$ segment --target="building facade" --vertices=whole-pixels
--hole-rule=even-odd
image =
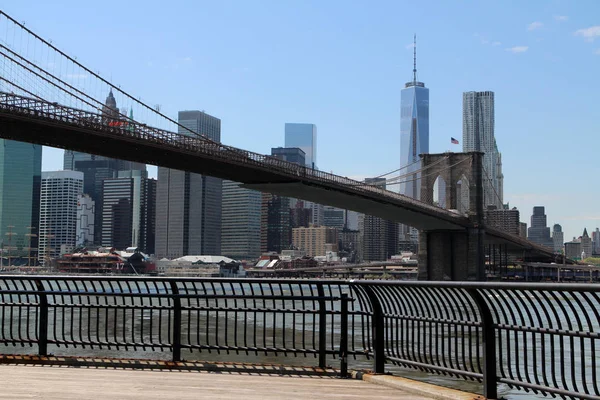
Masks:
[[[158,175],[156,209],[156,254],[158,258],[166,257],[171,259],[189,255],[219,255],[221,251],[222,183],[222,179],[166,168],[158,167]],[[178,128],[180,134],[202,136],[219,143],[221,135],[221,120],[200,111],[180,111],[178,121],[182,125]]]
[[[328,251],[334,252],[338,252],[338,229],[322,226],[321,226],[319,227],[311,227],[307,228],[303,227],[299,228],[294,228],[292,231],[292,242],[294,247],[306,252],[306,254],[313,257],[318,256],[325,256]]]
[[[323,226],[336,228],[340,230],[344,229],[346,225],[346,210],[330,206],[324,206],[323,215]]]
[[[299,148],[305,153],[305,165],[310,168],[316,168],[317,158],[317,129],[316,125],[308,123],[285,123],[285,148]]]
[[[561,225],[558,224],[554,224],[552,232],[552,236],[553,246],[554,252],[558,253],[562,253],[564,250],[564,233],[563,233]]]
[[[463,93],[463,152],[479,151],[484,153],[483,160],[484,206],[493,205],[501,210],[503,203],[503,179],[501,155],[498,150],[495,137],[495,107],[494,92],[490,91],[477,92],[473,91]]]
[[[259,259],[261,252],[261,208],[262,194],[256,191],[243,188],[236,182],[225,180],[223,182],[223,195],[221,241],[221,254],[232,259],[245,260]]]
[[[290,215],[290,198],[266,193],[262,193],[261,206],[261,253],[270,252],[281,253],[282,250],[290,249],[292,241],[291,235],[292,231]]]
[[[42,172],[40,204],[39,237],[39,247],[38,256],[40,264],[47,266],[51,259],[55,259],[61,255],[72,251],[76,245],[77,233],[77,222],[78,200],[83,190],[83,173],[75,171],[64,170],[62,171]]]
[[[593,246],[592,253],[593,255],[597,255],[600,254],[600,229],[596,227],[596,230],[592,232],[592,242]]]
[[[497,209],[496,206],[491,206],[489,204],[485,212],[486,225],[500,229],[504,232],[519,236],[520,232],[520,214],[517,208],[509,209],[505,208]]]
[[[361,241],[362,247],[361,260],[365,262],[378,261],[385,261],[398,252],[398,246],[399,226],[396,222],[385,220],[381,218],[368,215],[364,215],[360,217],[359,226],[362,236]],[[386,185],[386,178],[366,178],[365,183],[372,185],[379,186],[385,189]]]
[[[76,246],[87,246],[94,243],[94,228],[95,206],[94,200],[87,194],[82,194],[78,196],[77,205],[76,241]]]
[[[38,246],[40,203],[42,146],[4,139],[0,139],[0,243],[3,252],[15,255],[28,256],[32,254]]]
[[[156,180],[147,178],[147,171],[128,170],[130,171],[120,171],[118,177],[104,180],[103,184],[102,231],[101,243],[105,247],[114,247],[118,250],[124,250],[128,247],[135,247],[146,253],[153,254],[155,229],[154,227]]]
[[[547,225],[547,218],[545,214],[545,206],[535,206],[533,209],[533,213],[531,217],[531,223],[528,229],[528,239],[535,243],[545,246],[551,249],[555,246],[553,242],[550,235],[550,229]]]

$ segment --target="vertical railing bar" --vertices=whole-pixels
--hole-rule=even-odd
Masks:
[[[47,296],[45,292],[45,288],[43,283],[40,279],[36,279],[35,282],[36,287],[39,298],[39,315],[38,338],[38,354],[41,356],[47,356],[48,352],[47,350],[48,340],[48,303]]]
[[[466,291],[473,299],[477,305],[481,316],[483,336],[483,395],[488,399],[497,399],[497,389],[496,348],[495,327],[491,312],[484,298],[478,289],[469,288]]]
[[[319,344],[318,342],[319,366],[321,368],[326,368],[326,322],[327,314],[326,305],[324,297],[324,288],[322,283],[317,283],[317,287],[319,314]],[[313,330],[315,329],[313,324]]]
[[[173,337],[172,338],[172,350],[173,354],[172,358],[173,362],[177,362],[181,361],[181,300],[179,296],[179,290],[177,285],[177,281],[171,279],[170,284],[172,297],[173,307],[172,329],[171,329]]]
[[[345,379],[348,375],[348,317],[348,306],[349,298],[347,293],[341,293],[341,305],[340,340],[340,348],[339,352],[340,364],[340,377]]]

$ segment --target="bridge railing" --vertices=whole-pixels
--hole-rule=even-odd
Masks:
[[[259,279],[192,279],[126,277],[0,276],[0,343],[19,347],[30,346],[43,356],[55,351],[79,355],[118,350],[117,356],[156,357],[157,352],[166,352],[175,361],[196,357],[261,362],[272,362],[274,356],[284,363],[302,356],[301,364],[313,362],[322,367],[338,362],[343,375],[349,366],[358,369],[371,368],[377,373],[400,373],[398,367],[417,369],[425,372],[482,382],[484,395],[496,399],[499,384],[536,393],[586,399],[599,399],[600,360],[600,285],[548,284],[350,281]]]
[[[329,185],[337,185],[356,193],[376,194],[428,209],[432,212],[451,220],[457,220],[464,217],[451,213],[443,208],[434,206],[394,192],[348,178],[309,168],[273,157],[220,144],[202,136],[193,136],[176,133],[152,127],[131,120],[119,121],[123,123],[115,124],[98,113],[68,107],[38,99],[0,92],[0,111],[27,116],[29,118],[58,121],[103,134],[143,141],[161,146],[176,148],[180,150],[198,153],[217,159],[225,159],[229,162],[234,161],[242,166],[250,165],[267,170],[276,170],[280,173],[294,179],[308,179],[325,183]]]

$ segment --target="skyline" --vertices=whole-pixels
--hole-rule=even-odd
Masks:
[[[182,15],[177,5],[158,9],[155,3],[142,10],[136,5],[108,2],[100,11],[76,2],[63,2],[64,8],[29,0],[5,6],[7,12],[61,48],[150,104],[161,103],[163,111],[173,118],[179,110],[203,109],[223,120],[223,143],[266,154],[271,147],[281,146],[285,122],[313,122],[319,129],[320,169],[360,180],[396,169],[400,145],[400,90],[412,77],[412,36],[415,31],[419,37],[419,77],[431,89],[430,152],[460,151],[449,144],[450,138],[462,136],[462,92],[490,90],[496,93],[496,132],[503,158],[505,201],[521,210],[521,221],[529,223],[533,206],[545,205],[549,225],[562,224],[566,241],[600,225],[600,215],[592,201],[600,195],[600,190],[589,184],[596,170],[594,150],[600,146],[597,130],[597,95],[600,85],[595,75],[599,62],[600,35],[599,4],[590,1],[577,3],[577,7],[557,1],[518,3],[488,3],[462,2],[463,8],[437,2],[435,7],[379,2],[377,7],[355,4],[305,2],[288,6],[269,1],[251,5],[233,3],[190,5]],[[44,149],[43,170],[61,170],[62,151]],[[397,18],[403,14],[412,15],[397,25]],[[195,16],[211,15],[196,24]],[[123,53],[115,52],[115,44],[123,47]],[[110,18],[118,8],[119,19]]]

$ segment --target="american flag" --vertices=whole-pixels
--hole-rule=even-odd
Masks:
[[[458,146],[459,142],[457,139],[456,139],[452,137],[451,138],[451,143],[453,144],[457,144]]]

